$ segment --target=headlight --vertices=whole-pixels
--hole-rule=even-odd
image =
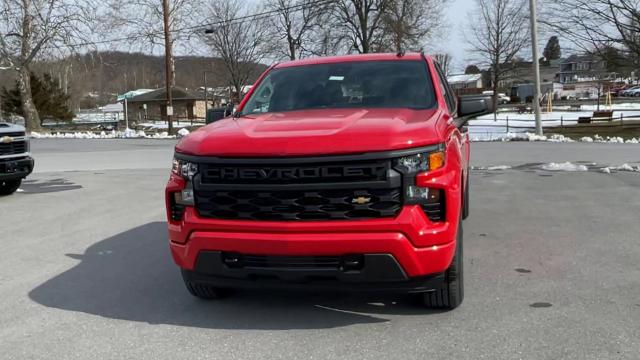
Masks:
[[[422,172],[439,169],[444,166],[445,154],[442,150],[429,153],[421,153],[400,158],[396,160],[396,167],[402,172],[406,174],[415,174]]]
[[[179,192],[173,194],[175,204],[182,205],[193,206],[195,201],[193,189],[193,178],[198,172],[198,164],[179,159],[173,158],[172,172],[186,180],[185,188]]]
[[[404,174],[405,179],[404,186],[404,202],[407,204],[419,204],[423,205],[435,201],[439,194],[439,190],[425,187],[420,187],[416,185],[415,180],[416,176],[420,173],[435,170],[443,167],[445,162],[445,153],[441,149],[431,152],[420,153],[399,158],[394,161],[394,168]]]
[[[184,160],[174,158],[173,160],[172,171],[173,173],[186,179],[191,181],[198,171],[198,164],[189,162]]]

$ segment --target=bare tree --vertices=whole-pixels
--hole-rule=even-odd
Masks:
[[[227,83],[234,88],[237,96],[241,96],[242,89],[255,70],[255,63],[259,62],[264,56],[263,50],[267,32],[263,20],[249,15],[248,8],[238,1],[230,0],[212,0],[206,8],[206,19],[216,19],[220,23],[201,35],[204,42],[216,56],[220,57],[227,73]]]
[[[384,47],[385,30],[384,28],[385,24],[384,17],[391,5],[392,0],[336,0],[333,17],[334,21],[332,25],[340,30],[339,37],[347,42],[348,49],[360,53],[367,53],[379,51]]]
[[[387,44],[385,50],[392,50],[398,52],[410,50],[418,51],[424,47],[424,42],[441,29],[443,22],[444,1],[440,0],[390,0],[383,17],[383,27]]]
[[[322,0],[309,1],[301,0],[267,0],[265,4],[265,10],[275,12],[276,16],[267,17],[267,25],[270,30],[268,45],[268,51],[279,58],[283,57],[292,60],[304,57],[317,52],[316,32],[327,17],[327,12],[332,4],[332,1]]]
[[[513,61],[528,43],[529,39],[529,30],[526,19],[528,7],[525,0],[476,0],[478,14],[474,20],[470,22],[469,30],[472,34],[467,37],[467,41],[473,50],[485,64],[490,66],[494,107],[497,105],[497,97],[499,84],[503,77],[509,70],[507,64]]]
[[[439,63],[443,71],[446,76],[449,76],[451,71],[452,56],[450,54],[446,53],[438,53],[434,55],[434,57],[435,61]]]
[[[118,49],[130,50],[134,49],[153,52],[159,48],[165,49],[164,16],[161,0],[109,0],[106,9],[102,15],[103,19],[102,23],[105,28],[101,31],[113,33],[119,33],[127,40],[123,42],[114,42],[111,48]],[[186,52],[190,50],[190,41],[194,35],[200,17],[194,14],[199,14],[202,6],[202,0],[169,0],[168,5],[168,28],[170,32],[170,44],[172,49],[182,50]],[[175,87],[175,61],[171,57],[171,85]]]
[[[16,72],[26,126],[28,130],[32,131],[41,129],[41,121],[32,97],[30,78],[30,68],[34,61],[42,58],[65,55],[73,51],[79,43],[86,41],[87,34],[91,34],[91,26],[94,6],[87,1],[45,0],[3,0],[0,4],[0,66],[7,67]]]
[[[541,22],[548,27],[561,34],[583,50],[588,51],[604,52],[613,47],[621,48],[635,61],[636,65],[640,65],[640,0],[554,0],[545,2],[545,12]]]
[[[102,26],[112,34],[117,33],[127,38],[126,42],[113,43],[116,50],[142,50],[153,52],[159,48],[164,48],[164,34],[162,1],[158,0],[109,0],[105,9],[102,14]],[[198,15],[203,2],[199,0],[168,0],[169,28],[172,33],[172,46],[177,47],[187,47],[188,40],[192,39],[194,32],[191,28],[195,28],[199,20]]]

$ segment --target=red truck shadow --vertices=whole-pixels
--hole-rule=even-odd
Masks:
[[[218,301],[202,301],[190,296],[184,287],[178,270],[171,259],[167,242],[166,224],[162,222],[153,222],[129,230],[94,244],[82,255],[66,254],[79,261],[77,265],[33,289],[28,295],[32,300],[44,306],[96,315],[108,318],[144,322],[152,324],[166,324],[195,327],[229,329],[262,329],[279,330],[341,327],[356,324],[385,322],[389,320],[375,314],[424,314],[426,310],[409,303],[402,297],[381,298],[370,295],[355,295],[324,293],[288,293],[264,291],[239,292],[232,297]]]

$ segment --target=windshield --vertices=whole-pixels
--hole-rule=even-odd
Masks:
[[[427,109],[435,106],[435,97],[426,65],[423,61],[369,61],[287,67],[273,70],[262,81],[242,110],[242,115],[310,109],[363,107],[368,108],[398,108]]]

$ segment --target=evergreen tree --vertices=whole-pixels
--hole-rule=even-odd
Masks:
[[[477,74],[481,73],[480,69],[475,65],[468,65],[465,70],[465,74]]]
[[[561,55],[561,50],[559,40],[557,36],[551,36],[548,41],[544,49],[543,54],[544,58],[548,61],[560,59]]]
[[[46,73],[40,78],[32,72],[30,76],[31,85],[34,104],[42,120],[49,119],[60,121],[71,121],[75,114],[68,108],[69,95],[65,94],[59,86],[58,82]],[[2,88],[0,95],[3,111],[12,114],[23,116],[23,110],[21,104],[21,97],[17,82],[13,89]]]

